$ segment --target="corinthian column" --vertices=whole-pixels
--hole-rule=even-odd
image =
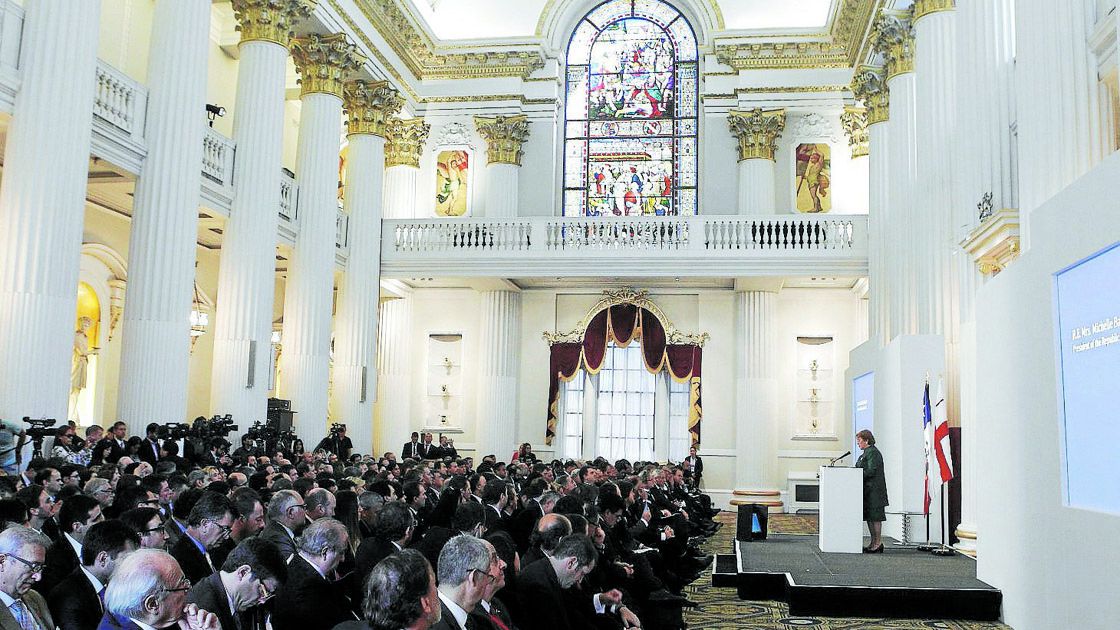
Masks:
[[[520,343],[521,295],[513,291],[485,291],[481,293],[479,391],[476,419],[478,454],[495,453],[501,458],[514,451],[518,416],[517,378],[519,367],[518,352]]]
[[[294,39],[291,44],[292,55],[301,78],[301,108],[296,160],[296,175],[299,186],[299,231],[289,265],[285,293],[280,376],[280,388],[292,402],[292,408],[297,411],[297,432],[306,445],[313,445],[325,436],[328,407],[331,320],[333,301],[337,213],[337,167],[341,133],[343,81],[365,61],[343,33],[325,36],[314,35]]]
[[[412,334],[412,297],[406,296],[401,298],[393,298],[381,303],[376,357],[378,370],[379,410],[378,451],[397,450],[405,442],[413,429],[419,430],[421,423],[414,423],[411,413],[410,375],[412,354],[414,349]]]
[[[888,205],[890,209],[889,221],[885,223],[882,235],[890,249],[891,259],[885,267],[890,275],[888,292],[891,336],[917,333],[917,325],[915,276],[916,268],[915,259],[930,255],[923,248],[925,241],[919,238],[922,224],[915,215],[917,176],[917,150],[916,89],[913,69],[914,57],[914,42],[908,12],[884,11],[876,25],[875,45],[886,60],[886,82],[890,95],[889,144]]]
[[[314,0],[233,0],[233,8],[241,30],[240,54],[233,137],[237,147],[233,202],[223,237],[218,284],[211,390],[211,413],[231,413],[241,424],[264,419],[269,385],[268,368],[274,297],[276,239],[280,191],[286,65],[293,22],[311,15]]]
[[[892,338],[890,303],[892,273],[888,261],[888,251],[892,250],[888,239],[891,229],[891,209],[889,203],[890,164],[889,155],[889,96],[883,68],[862,65],[853,79],[853,92],[866,105],[865,134],[869,164],[869,309],[870,337],[883,346]],[[849,120],[854,116],[845,113]]]
[[[416,191],[420,157],[431,128],[420,118],[403,120],[395,118],[390,120],[386,130],[384,213],[385,218],[412,218],[417,216],[416,205]]]
[[[100,1],[74,3],[67,0],[40,0],[25,3],[21,53],[21,84],[7,132],[0,197],[0,416],[16,424],[21,416],[65,418],[71,381],[71,358],[74,348],[76,301],[95,86]]]
[[[345,185],[345,209],[350,218],[350,247],[346,271],[340,281],[335,327],[335,351],[332,410],[335,419],[346,424],[358,453],[373,453],[373,404],[377,391],[376,352],[380,274],[382,195],[382,176],[384,172],[386,123],[390,115],[401,108],[402,98],[386,81],[358,81],[348,82],[344,95],[348,121],[349,161]]]
[[[476,116],[475,121],[478,132],[487,143],[487,158],[485,200],[485,213],[487,217],[498,218],[516,218],[518,210],[518,175],[523,153],[522,147],[529,137],[529,124],[526,114],[515,116],[499,116],[491,118]]]
[[[736,482],[738,498],[745,498],[751,502],[781,505],[780,491],[772,485],[772,466],[775,456],[774,427],[777,421],[777,374],[774,338],[774,315],[777,293],[763,291],[744,291],[736,293],[735,305],[737,342],[735,351],[736,393],[736,453]]]
[[[785,109],[764,110],[757,108],[747,111],[729,111],[728,121],[731,132],[738,140],[738,212],[745,215],[775,214],[775,163],[776,143],[784,129],[786,116]]]
[[[149,60],[149,93],[145,136],[148,149],[143,168],[137,182],[129,243],[127,299],[124,308],[117,419],[127,422],[134,434],[150,421],[179,421],[186,416],[189,369],[190,324],[189,319],[192,304],[202,150],[205,125],[202,115],[206,99],[207,51],[211,4],[206,0],[158,0],[155,6]]]

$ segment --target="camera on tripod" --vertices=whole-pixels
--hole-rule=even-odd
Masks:
[[[346,431],[346,425],[341,423],[333,423],[329,429],[329,433],[331,437],[339,437],[342,433]]]
[[[55,430],[51,428],[57,423],[56,419],[41,418],[35,419],[25,416],[22,420],[26,423],[31,424],[30,428],[26,429],[26,433],[32,440],[41,442],[44,438],[55,433]]]
[[[187,437],[190,433],[190,426],[184,423],[176,423],[167,423],[160,425],[157,431],[157,437],[162,440],[167,440],[178,441]]]

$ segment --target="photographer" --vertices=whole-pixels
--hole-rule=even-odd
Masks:
[[[16,474],[22,461],[22,450],[26,440],[26,432],[23,428],[4,421],[0,420],[0,465],[8,475]]]
[[[340,459],[345,460],[349,458],[353,447],[352,441],[347,437],[345,424],[335,424],[331,425],[330,434],[322,440],[315,448],[316,451],[324,451],[334,454]]]
[[[242,436],[241,440],[241,444],[232,454],[233,459],[238,463],[244,465],[250,457],[256,457],[261,455],[261,449],[257,448],[254,439],[248,434]]]

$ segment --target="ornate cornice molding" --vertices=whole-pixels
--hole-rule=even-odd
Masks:
[[[903,11],[883,10],[875,26],[875,31],[873,35],[874,47],[884,58],[887,64],[887,70],[886,77],[888,81],[898,75],[913,72],[914,68],[915,41],[913,33],[913,23],[912,10]]]
[[[715,50],[718,61],[737,70],[760,69],[851,68],[863,58],[865,44],[864,37],[883,0],[843,0],[829,31],[810,41],[775,41],[780,37],[801,37],[792,35],[771,35],[725,44],[716,43]]]
[[[913,21],[917,21],[923,17],[938,12],[951,11],[955,9],[955,0],[915,0],[914,5],[914,10]]]
[[[608,289],[603,291],[603,296],[595,305],[590,308],[574,329],[566,332],[552,331],[545,331],[542,336],[551,345],[557,343],[578,343],[583,341],[586,329],[593,318],[602,311],[621,304],[630,304],[650,311],[660,322],[665,331],[668,344],[680,344],[704,346],[710,338],[709,333],[685,333],[677,329],[658,305],[649,298],[649,290],[635,290],[630,286],[615,290]]]
[[[305,37],[293,38],[290,46],[291,54],[297,70],[300,75],[301,95],[319,93],[332,94],[342,99],[344,83],[347,78],[357,72],[368,59],[359,52],[357,48],[343,32],[328,35],[312,34]]]
[[[889,91],[883,67],[864,65],[860,66],[853,78],[852,89],[857,98],[862,100],[867,110],[867,126],[887,121],[889,117]]]
[[[523,144],[529,137],[528,116],[523,115],[488,117],[475,116],[474,120],[479,133],[487,143],[487,152],[488,164],[508,164],[520,166],[523,153],[522,148]]]
[[[288,48],[294,31],[294,26],[299,20],[309,18],[317,4],[317,0],[232,0],[232,7],[238,24],[236,28],[241,34],[240,43],[252,41],[269,41]]]
[[[397,90],[386,81],[353,80],[346,83],[344,87],[344,108],[348,116],[348,134],[370,134],[384,137],[386,133],[386,126],[391,116],[400,111],[403,104],[403,98]]]
[[[545,59],[538,46],[533,50],[522,45],[520,49],[497,50],[441,48],[416,24],[407,9],[403,8],[398,0],[356,0],[357,6],[410,71],[418,80],[433,79],[467,79],[501,77],[526,77],[544,67]]]
[[[405,165],[419,168],[419,161],[426,141],[432,128],[421,118],[405,119],[392,118],[386,126],[385,167]]]
[[[728,113],[728,122],[731,133],[738,138],[739,161],[750,159],[766,159],[774,161],[777,141],[785,127],[786,117],[786,109],[763,110],[759,107],[745,112],[733,110]]]
[[[841,116],[841,123],[849,139],[852,159],[867,156],[869,152],[868,116],[866,107],[846,106]]]

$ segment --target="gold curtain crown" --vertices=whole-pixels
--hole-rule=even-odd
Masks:
[[[294,25],[300,20],[310,17],[318,0],[232,0],[232,7],[238,24],[236,28],[241,32],[241,43],[252,41],[269,41],[287,48],[294,33]]]
[[[367,60],[343,32],[327,35],[314,34],[293,39],[290,46],[293,60],[300,75],[301,94],[324,93],[342,97],[344,80],[359,70]]]
[[[889,91],[884,70],[881,66],[860,66],[853,78],[852,89],[857,98],[862,100],[867,110],[867,125],[872,125],[882,122],[886,122],[889,118]]]
[[[392,118],[387,122],[386,130],[385,167],[404,165],[415,167],[419,167],[419,161],[426,141],[430,132],[430,126],[421,118],[407,119]]]
[[[487,152],[488,164],[509,164],[520,166],[523,154],[522,147],[524,142],[528,139],[530,134],[529,130],[528,117],[524,114],[515,116],[475,117],[476,126],[479,133],[487,143],[488,147]]]
[[[914,71],[914,65],[915,43],[912,26],[912,10],[903,11],[883,10],[876,24],[873,37],[875,50],[883,56],[887,63],[887,76],[888,80],[898,75]]]
[[[933,13],[945,11],[952,11],[955,7],[955,0],[915,0],[914,5],[914,21]]]
[[[344,107],[348,115],[348,134],[371,134],[384,137],[386,133],[386,126],[391,116],[399,111],[403,105],[403,96],[387,81],[352,80],[345,83],[343,93]]]
[[[867,156],[869,152],[868,143],[868,129],[867,108],[855,106],[846,106],[841,116],[841,123],[848,136],[853,158]]]
[[[759,107],[748,111],[729,111],[728,123],[731,131],[738,139],[739,149],[739,161],[750,159],[762,159],[775,160],[776,144],[785,127],[786,109],[763,110]]]

